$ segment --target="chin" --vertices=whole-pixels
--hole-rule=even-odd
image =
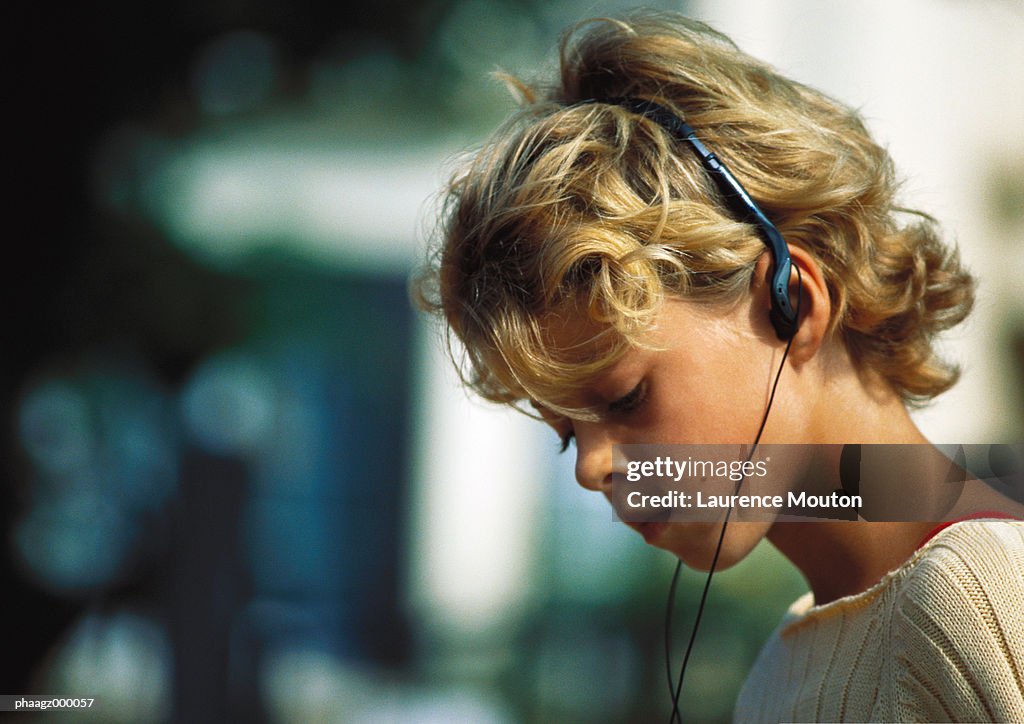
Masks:
[[[655,537],[644,536],[648,543],[673,553],[689,568],[700,571],[710,571],[721,532],[721,523],[671,523],[664,526]],[[771,523],[730,522],[715,567],[716,572],[727,569],[743,560],[766,535]]]

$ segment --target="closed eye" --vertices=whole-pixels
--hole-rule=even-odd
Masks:
[[[571,443],[575,438],[575,433],[571,430],[561,435],[561,441],[559,453],[563,453],[567,450]]]
[[[613,414],[624,414],[632,411],[638,408],[645,400],[647,391],[647,386],[645,381],[641,381],[628,393],[624,396],[608,404],[608,411]]]

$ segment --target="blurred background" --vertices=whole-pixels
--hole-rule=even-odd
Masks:
[[[583,17],[622,11],[633,3],[523,0],[386,0],[354,6],[310,0],[163,0],[148,3],[104,2],[27,12],[24,46],[12,68],[18,136],[11,136],[14,233],[9,249],[2,411],[2,691],[97,697],[96,721],[619,722],[663,719],[668,709],[662,647],[664,601],[673,561],[612,519],[603,501],[574,485],[571,460],[544,426],[472,399],[456,385],[434,324],[411,310],[406,279],[424,258],[440,187],[459,159],[512,109],[512,100],[488,72],[501,68],[534,79],[552,68],[558,32]],[[936,215],[982,280],[977,314],[947,341],[947,351],[965,365],[963,382],[917,418],[935,442],[1001,442],[1021,439],[1024,378],[1024,147],[1024,6],[1015,0],[926,0],[842,2],[708,0],[653,4],[709,21],[753,54],[861,109],[906,179],[905,200]],[[728,721],[734,697],[760,645],[790,602],[806,589],[799,575],[765,545],[740,566],[717,576],[683,698],[694,721]],[[688,632],[703,576],[684,575],[675,631]]]

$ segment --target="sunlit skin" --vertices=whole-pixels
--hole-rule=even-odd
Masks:
[[[666,300],[651,336],[659,351],[631,350],[581,395],[580,405],[599,405],[607,411],[602,421],[590,422],[544,415],[559,435],[575,438],[577,482],[585,488],[609,495],[612,481],[612,445],[636,443],[690,444],[751,443],[755,439],[784,350],[768,320],[768,293],[764,283],[769,263],[767,254],[758,263],[750,296],[731,310],[699,306],[674,297]],[[761,443],[859,443],[927,444],[899,397],[870,372],[858,372],[840,340],[829,334],[830,300],[822,273],[811,256],[795,246],[790,252],[802,273],[801,324],[789,351]],[[910,557],[934,523],[822,522],[730,522],[717,567],[722,570],[743,559],[765,536],[804,573],[819,604],[865,590]],[[708,570],[722,526],[716,523],[634,524],[651,545],[671,551],[690,567]],[[571,344],[594,333],[576,320],[550,320],[549,333]],[[919,480],[942,474],[942,468],[925,465]],[[791,281],[795,300],[796,275]]]

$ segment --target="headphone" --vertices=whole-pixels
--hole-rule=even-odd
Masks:
[[[664,106],[649,100],[626,98],[611,98],[601,102],[617,105],[651,120],[663,128],[675,139],[687,143],[718,187],[729,209],[741,220],[755,225],[772,258],[769,319],[779,339],[787,343],[774,380],[766,407],[748,459],[752,458],[765,427],[781,374],[799,324],[799,316],[802,297],[802,282],[800,268],[793,265],[786,243],[778,230],[727,167],[698,139],[695,131],[679,116]],[[674,674],[671,662],[671,627],[676,589],[682,565],[678,559],[669,589],[665,623],[665,661],[672,706],[669,724],[682,721],[679,703],[686,670],[695,641],[732,510],[731,505],[726,511],[682,663],[677,678]],[[795,268],[797,275],[797,302],[794,310],[788,292],[790,273]],[[745,475],[737,484],[734,492],[738,493],[745,480]]]
[[[788,289],[792,263],[788,248],[781,234],[728,168],[699,140],[694,129],[679,116],[664,106],[649,100],[628,98],[611,98],[600,102],[619,106],[649,119],[663,128],[675,139],[687,143],[718,187],[729,209],[741,220],[756,226],[772,257],[772,268],[770,274],[770,297],[771,303],[769,317],[779,339],[786,342],[795,335],[798,325],[798,315],[790,302]]]

